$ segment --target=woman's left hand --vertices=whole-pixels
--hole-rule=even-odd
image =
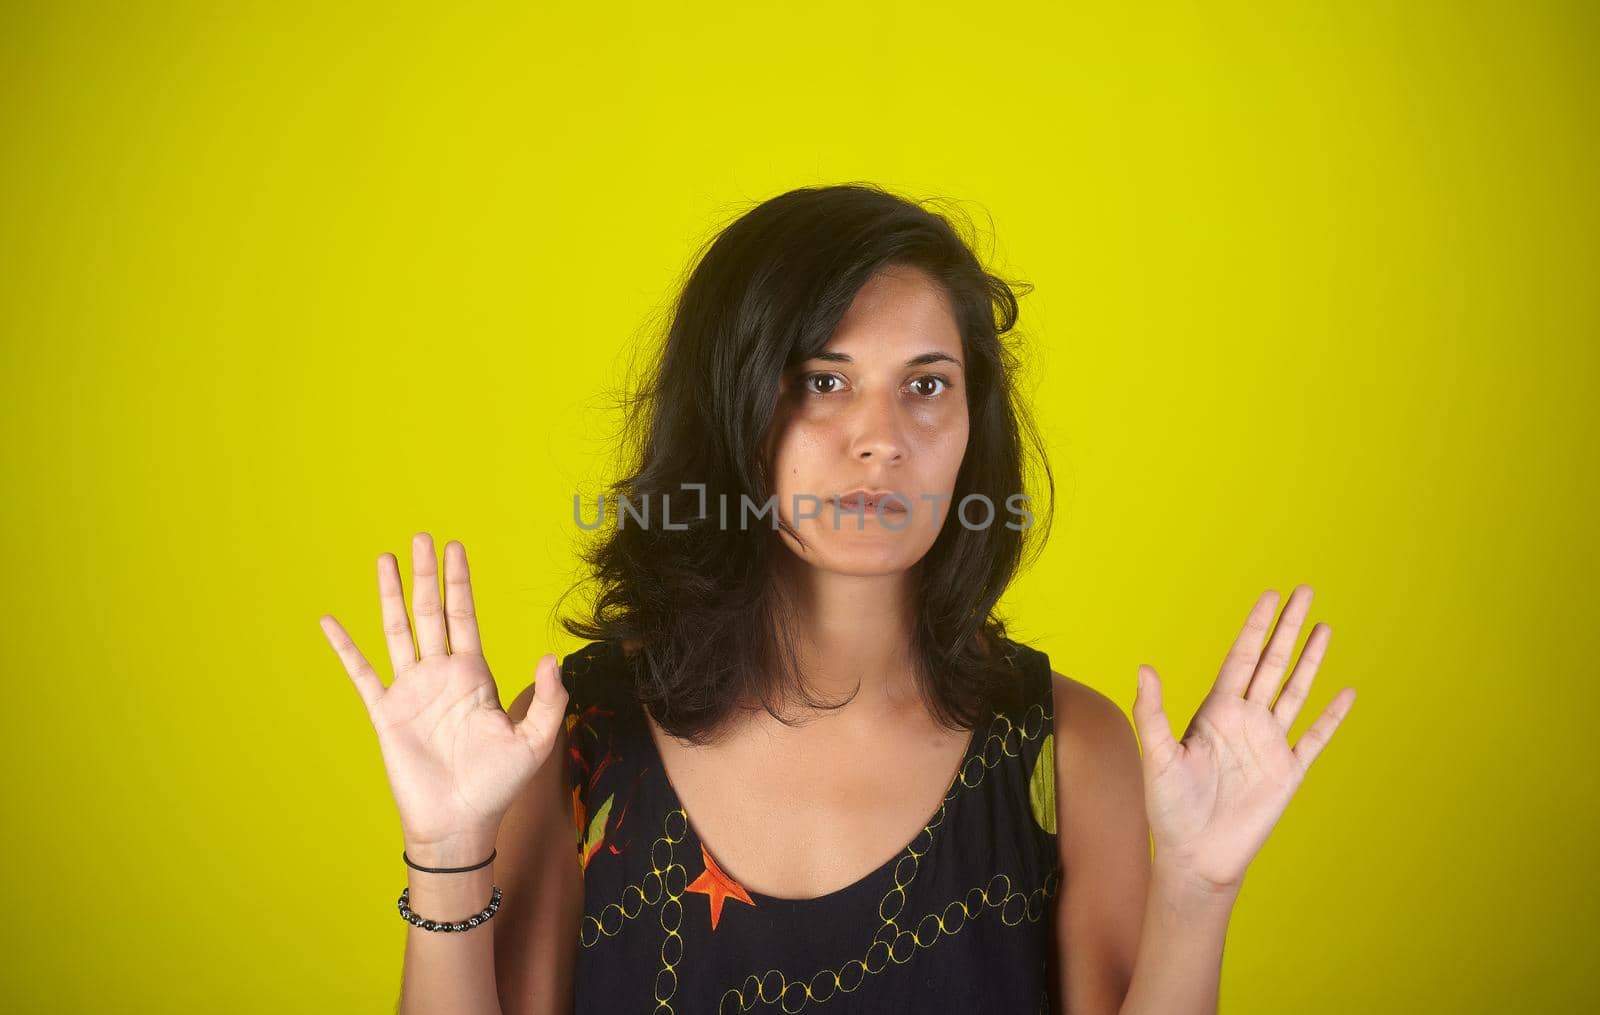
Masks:
[[[1141,745],[1146,804],[1158,869],[1209,893],[1237,892],[1245,872],[1303,780],[1308,769],[1351,708],[1357,694],[1345,686],[1291,749],[1286,736],[1308,695],[1331,634],[1327,624],[1316,624],[1288,681],[1274,702],[1313,595],[1310,586],[1296,586],[1275,628],[1272,622],[1279,594],[1269,589],[1256,601],[1212,688],[1179,741],[1174,740],[1162,703],[1161,682],[1152,667],[1140,666],[1139,690],[1132,710]],[[1269,628],[1273,634],[1262,655],[1262,645]]]

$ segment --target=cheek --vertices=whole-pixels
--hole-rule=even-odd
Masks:
[[[791,489],[804,482],[816,469],[816,462],[827,441],[827,432],[801,421],[794,421],[787,426],[782,434],[774,443],[773,453],[770,458],[774,487],[780,490]]]
[[[964,412],[957,412],[938,419],[932,418],[919,422],[917,430],[920,457],[935,471],[948,474],[953,479],[964,458],[969,439],[968,420]]]

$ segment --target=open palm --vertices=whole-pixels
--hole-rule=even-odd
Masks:
[[[1315,626],[1287,684],[1278,692],[1313,595],[1309,586],[1296,586],[1275,628],[1272,621],[1279,595],[1270,589],[1258,599],[1222,667],[1217,680],[1179,740],[1174,740],[1162,703],[1161,683],[1153,668],[1142,665],[1140,688],[1132,711],[1141,742],[1147,812],[1158,858],[1211,890],[1235,889],[1317,757],[1349,710],[1357,694],[1346,686],[1291,748],[1286,737],[1308,695],[1332,631],[1324,623]],[[1262,653],[1262,644],[1270,628],[1272,636]]]
[[[445,599],[441,603],[437,562],[431,535],[418,533],[412,547],[416,648],[394,556],[386,553],[379,558],[378,577],[383,626],[396,679],[387,688],[337,620],[324,615],[322,627],[365,704],[378,740],[407,843],[418,845],[492,841],[504,814],[553,749],[566,702],[556,656],[547,653],[538,663],[533,700],[523,721],[514,722],[502,707],[497,687],[482,651],[464,548],[454,540],[445,547]]]

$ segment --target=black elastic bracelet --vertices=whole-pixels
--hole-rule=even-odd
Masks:
[[[492,849],[490,856],[482,862],[471,866],[454,868],[433,868],[421,866],[412,862],[404,849],[402,855],[403,859],[408,866],[416,870],[429,873],[457,873],[468,872],[485,867],[495,859],[497,850]]]

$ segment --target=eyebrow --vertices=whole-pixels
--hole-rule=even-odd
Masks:
[[[938,362],[947,362],[955,364],[959,369],[962,365],[959,360],[949,354],[939,351],[928,351],[912,357],[905,362],[906,367],[915,367]],[[853,358],[845,353],[830,351],[823,351],[809,358],[822,361],[848,363],[853,362]]]

